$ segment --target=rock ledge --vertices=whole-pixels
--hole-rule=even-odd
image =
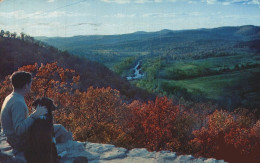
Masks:
[[[90,163],[178,163],[182,162],[189,163],[226,163],[222,160],[218,160],[211,158],[208,159],[204,158],[196,158],[190,155],[178,155],[174,152],[166,151],[154,152],[150,152],[143,148],[137,148],[130,150],[124,148],[116,147],[110,144],[102,144],[86,142],[71,141],[67,141],[66,143],[57,144],[58,153],[65,153],[65,154],[60,161],[62,163],[84,163],[88,161]],[[12,153],[12,149],[6,141],[6,137],[0,137],[0,162],[5,163],[13,162]]]

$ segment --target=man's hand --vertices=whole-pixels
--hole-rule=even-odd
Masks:
[[[42,106],[38,105],[36,109],[31,115],[31,117],[35,119],[47,113],[47,110],[45,106]]]

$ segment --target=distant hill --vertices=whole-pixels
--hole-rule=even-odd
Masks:
[[[106,67],[96,62],[90,61],[85,58],[81,58],[59,50],[51,46],[42,43],[37,41],[23,41],[19,39],[9,38],[0,38],[0,81],[3,81],[5,76],[6,76],[17,70],[20,67],[27,65],[36,63],[41,64],[41,63],[45,64],[48,63],[57,62],[60,67],[74,69],[79,73],[81,77],[81,84],[80,89],[86,90],[89,86],[100,87],[107,87],[109,86],[120,91],[120,93],[128,99],[145,99],[151,97],[148,93],[138,88],[131,86],[129,82],[114,73]]]
[[[164,45],[183,42],[188,44],[191,42],[202,40],[211,40],[215,41],[220,40],[225,41],[223,40],[246,41],[257,39],[260,37],[260,27],[248,25],[249,26],[231,27],[222,27],[210,29],[181,30],[178,31],[168,30],[167,29],[156,32],[144,32],[142,31],[129,34],[115,35],[97,35],[85,36],[63,37],[55,37],[51,38],[45,37],[36,37],[36,39],[40,40],[56,47],[63,50],[67,50],[81,48],[89,49],[94,48],[101,48],[108,47],[111,49],[124,45],[123,47],[133,48],[137,50],[138,47],[131,47],[139,43],[143,43],[149,42],[153,45],[156,45],[151,49],[155,49],[162,45]],[[161,44],[154,44],[158,42]]]
[[[180,30],[176,31],[166,29],[156,32],[145,32],[141,31],[129,34],[115,35],[99,35],[85,36],[63,37],[55,37],[51,38],[43,37],[37,37],[35,38],[62,50],[66,50],[72,54],[87,57],[88,59],[102,63],[112,69],[115,63],[121,61],[125,58],[131,56],[140,57],[140,56],[149,58],[154,56],[167,55],[171,59],[181,59],[194,58],[208,57],[208,53],[224,53],[228,52],[239,53],[255,50],[246,48],[246,47],[256,45],[251,42],[260,38],[260,27],[256,26],[248,25],[247,26],[229,27],[223,27],[208,29]]]

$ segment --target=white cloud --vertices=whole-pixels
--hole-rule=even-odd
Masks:
[[[56,0],[48,0],[49,3],[51,3],[55,1]]]
[[[132,1],[128,0],[100,0],[107,3],[115,3],[122,4],[129,3]]]
[[[55,18],[65,16],[74,17],[78,16],[82,16],[81,14],[73,13],[68,13],[59,11],[55,11],[47,13],[42,12],[38,11],[33,13],[27,13],[23,10],[16,10],[18,11],[8,12],[0,12],[0,17],[13,19],[27,19],[25,18],[34,19],[38,19]]]
[[[149,17],[153,17],[156,18],[154,17],[159,18],[168,18],[175,17],[178,15],[174,13],[145,13],[147,14],[143,14],[142,17],[147,17],[145,18]]]
[[[139,4],[148,3],[155,3],[170,2],[174,2],[181,1],[179,2],[192,1],[190,0],[100,0],[107,3],[116,3],[120,4],[133,3],[141,3]]]
[[[226,5],[230,5],[232,3],[230,2],[224,2],[221,4]]]
[[[81,22],[83,23],[79,23],[71,25],[69,26],[85,26],[85,25],[89,26],[98,27],[102,25],[101,23],[95,23]]]
[[[142,3],[154,2],[153,0],[135,0],[134,3],[141,3],[144,4]]]
[[[106,3],[115,3],[120,4],[135,3],[143,4],[146,3],[156,3],[171,2],[173,3],[178,2],[186,2],[190,4],[198,3],[200,1],[196,0],[99,0]],[[200,0],[203,2],[207,2],[209,4],[214,4],[216,0]]]
[[[255,4],[260,5],[260,0],[253,0],[249,2],[247,3],[249,4]]]
[[[228,5],[236,3],[245,4],[249,4],[260,5],[260,0],[201,0],[201,2],[206,2],[208,4],[217,4]]]
[[[178,18],[187,16],[190,17],[194,17],[192,16],[198,17],[196,16],[201,16],[201,13],[199,12],[192,12],[188,13],[180,12],[178,13],[147,13],[142,15],[142,17],[149,18],[147,17],[162,18],[174,18],[178,17]]]
[[[208,4],[214,4],[218,1],[216,0],[202,0],[202,2],[206,2]]]
[[[189,15],[194,16],[200,16],[202,14],[198,12],[192,12],[190,13],[189,14]]]
[[[189,4],[193,4],[198,2],[192,1],[188,1]]]
[[[116,13],[118,14],[110,15],[104,15],[105,18],[132,18],[136,16],[135,14],[128,14]]]

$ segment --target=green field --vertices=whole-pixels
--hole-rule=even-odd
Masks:
[[[190,100],[199,99],[197,100],[205,99],[224,102],[230,99],[236,99],[236,101],[243,101],[243,103],[252,103],[256,102],[250,100],[255,100],[258,97],[251,98],[251,96],[259,96],[259,91],[254,87],[258,87],[256,82],[259,81],[257,77],[260,71],[260,65],[259,56],[255,54],[231,54],[230,56],[216,57],[194,60],[169,61],[162,59],[164,58],[150,59],[146,60],[143,64],[143,70],[146,75],[144,79],[137,81],[132,81],[132,84],[158,94],[176,97],[183,97]]]
[[[237,83],[242,79],[249,76],[251,70],[246,70],[244,71],[234,72],[217,75],[202,77],[186,80],[162,80],[162,82],[166,82],[171,85],[176,87],[186,88],[188,92],[193,93],[197,91],[199,91],[203,94],[208,98],[211,99],[218,100],[223,96],[227,95],[226,96],[231,94],[231,92],[227,92],[226,93],[225,88],[232,86],[235,83]],[[259,71],[260,69],[254,69]]]

